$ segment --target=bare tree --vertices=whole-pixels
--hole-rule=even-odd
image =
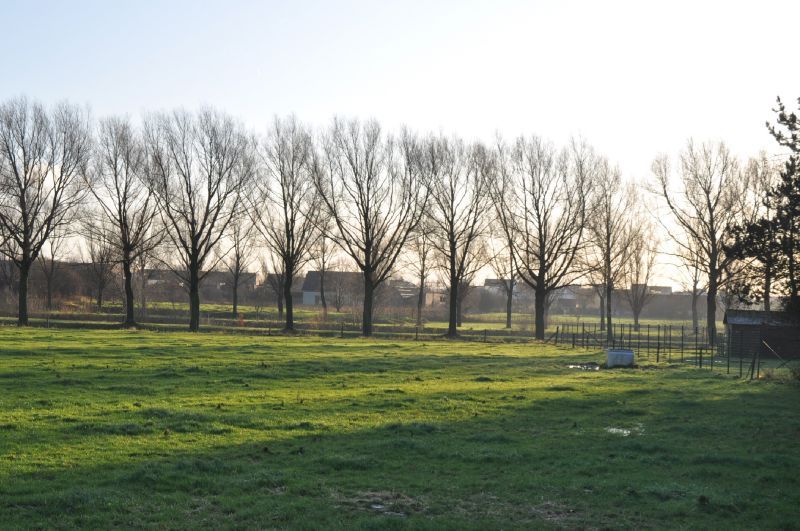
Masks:
[[[683,289],[690,294],[692,329],[697,330],[699,325],[698,306],[700,298],[705,292],[705,280],[701,264],[702,256],[698,253],[696,245],[692,242],[688,241],[686,246],[679,249],[678,257],[680,261],[677,270],[679,275],[677,280]]]
[[[53,295],[56,275],[58,271],[61,259],[65,253],[64,247],[68,239],[69,234],[65,227],[61,227],[53,232],[48,240],[41,250],[37,259],[45,277],[46,299],[46,307],[49,312],[53,309]]]
[[[320,281],[320,301],[323,312],[323,320],[327,320],[328,316],[328,303],[326,297],[326,277],[333,258],[333,243],[330,236],[332,229],[332,225],[328,219],[318,219],[319,229],[316,241],[312,247],[311,256],[311,260],[313,265],[319,273]]]
[[[424,211],[427,188],[421,175],[418,140],[405,131],[398,141],[384,137],[377,122],[342,121],[336,118],[325,142],[326,163],[319,159],[315,164],[315,183],[325,208],[337,227],[336,244],[353,259],[364,277],[364,294],[362,318],[362,334],[371,337],[373,328],[373,301],[376,288],[388,279],[401,252],[419,223]]]
[[[166,229],[168,240],[176,250],[178,267],[172,267],[188,286],[190,302],[190,331],[198,331],[200,324],[200,283],[207,273],[201,271],[242,205],[242,192],[253,176],[255,167],[252,141],[239,125],[229,117],[211,109],[205,109],[196,114],[181,111],[153,116],[145,128],[146,147],[150,159],[148,181],[160,208],[160,214]]]
[[[406,267],[414,277],[418,284],[417,292],[416,311],[415,323],[417,327],[422,327],[422,314],[425,302],[426,287],[431,271],[431,262],[432,246],[428,235],[430,231],[427,227],[427,223],[423,220],[419,229],[415,233],[410,242],[411,252],[408,254]]]
[[[595,280],[593,284],[599,287],[601,303],[605,305],[604,314],[608,341],[613,340],[612,310],[613,292],[623,277],[626,265],[630,260],[631,242],[634,232],[632,225],[632,214],[637,200],[635,190],[632,185],[627,185],[623,182],[618,168],[611,168],[605,159],[600,159],[598,163],[593,198],[593,203],[587,225],[590,244],[587,248],[588,269],[594,273]]]
[[[656,261],[658,256],[658,249],[654,231],[651,224],[641,217],[637,220],[636,229],[629,244],[630,251],[629,258],[625,261],[624,274],[628,284],[628,288],[625,295],[631,308],[634,320],[634,328],[638,331],[640,326],[639,321],[642,310],[652,299],[654,295],[652,288],[652,280],[655,274]],[[609,339],[613,340],[613,334],[609,334]]]
[[[311,257],[311,247],[316,238],[315,227],[320,205],[311,175],[313,147],[310,133],[292,116],[284,120],[275,118],[269,135],[261,151],[266,170],[263,177],[256,180],[254,203],[252,210],[254,223],[273,254],[280,259],[283,278],[283,299],[285,303],[285,331],[294,331],[294,321],[292,291],[294,280]]]
[[[355,305],[359,295],[359,286],[354,282],[351,274],[353,269],[352,265],[343,260],[337,260],[331,264],[329,279],[331,298],[331,303],[337,312],[341,312],[344,307],[350,305]]]
[[[269,259],[262,257],[261,262],[261,273],[264,279],[264,282],[270,291],[275,295],[278,314],[278,319],[283,321],[284,313],[284,298],[285,294],[284,285],[284,274],[281,269],[282,263],[280,259],[277,260],[273,257]]]
[[[513,253],[510,245],[504,245],[500,250],[491,253],[490,262],[491,268],[497,278],[500,282],[506,298],[506,329],[512,329],[513,298],[517,281],[516,266]]]
[[[125,299],[125,310],[124,327],[135,327],[133,279],[134,264],[140,256],[153,250],[164,238],[163,230],[156,222],[158,218],[157,201],[153,195],[154,189],[146,184],[147,157],[141,136],[134,128],[128,119],[112,117],[101,121],[98,130],[98,138],[94,156],[94,171],[88,185],[106,221],[113,225],[113,229],[93,236],[108,239],[106,243],[116,248],[116,254],[122,267]]]
[[[238,215],[229,225],[229,248],[221,254],[221,263],[230,276],[231,280],[232,312],[232,318],[236,319],[238,314],[239,290],[242,276],[247,272],[254,259],[254,227],[247,215]]]
[[[0,106],[0,238],[8,242],[0,248],[19,270],[18,307],[18,325],[28,325],[28,281],[31,268],[45,243],[57,229],[70,222],[70,215],[85,196],[81,178],[86,172],[91,148],[91,142],[87,113],[74,106],[62,103],[49,111],[39,104],[21,98],[7,101]]]
[[[774,219],[779,205],[774,199],[773,191],[779,183],[780,167],[769,160],[766,153],[762,152],[757,158],[751,158],[745,169],[752,185],[751,192],[757,200],[754,207],[752,219],[732,228],[733,243],[725,246],[725,252],[733,257],[732,265],[734,276],[732,280],[733,286],[729,286],[725,293],[730,294],[736,293],[740,299],[751,303],[761,301],[766,311],[771,311],[771,294],[774,288],[781,289],[781,284],[778,273],[781,268],[781,239]]]
[[[430,241],[440,258],[440,263],[449,291],[449,317],[447,337],[453,338],[458,335],[459,304],[464,299],[459,296],[459,288],[485,264],[481,247],[489,218],[486,214],[489,204],[489,179],[493,162],[489,153],[481,145],[467,146],[458,138],[450,139],[440,136],[427,139],[424,146],[423,167],[430,190],[426,220],[430,230]]]
[[[558,151],[549,143],[537,137],[520,137],[510,148],[499,142],[499,173],[494,192],[500,225],[511,243],[518,274],[523,281],[533,289],[535,300],[535,337],[544,340],[545,322],[545,305],[548,294],[573,282],[581,273],[582,266],[578,258],[584,246],[587,211],[587,197],[590,191],[591,175],[591,151],[584,146],[574,143],[571,150]]]
[[[723,143],[705,143],[698,145],[689,140],[685,149],[681,152],[678,175],[679,185],[677,191],[671,187],[669,159],[665,156],[660,156],[653,162],[652,169],[656,178],[657,192],[664,198],[677,228],[664,224],[671,238],[679,248],[689,251],[688,246],[696,244],[696,251],[702,259],[699,263],[707,278],[707,313],[706,317],[709,343],[714,346],[716,339],[716,318],[717,296],[723,280],[722,274],[733,259],[724,251],[724,246],[731,238],[730,229],[740,221],[747,212],[749,177],[746,172],[740,172],[738,162]]]
[[[99,216],[90,216],[83,224],[88,256],[84,261],[87,265],[93,284],[97,310],[102,311],[105,291],[116,275],[115,265],[120,261],[118,254],[119,249],[116,243],[115,229],[105,217]]]

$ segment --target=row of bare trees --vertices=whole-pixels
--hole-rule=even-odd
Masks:
[[[546,307],[556,291],[585,278],[595,287],[602,302],[604,328],[612,334],[612,292],[624,285],[636,320],[647,301],[660,256],[674,255],[691,274],[693,293],[707,293],[709,340],[713,343],[717,293],[735,280],[741,264],[724,252],[731,226],[759,213],[759,201],[771,173],[760,158],[742,168],[723,143],[687,144],[675,166],[666,155],[656,158],[649,186],[639,187],[623,180],[620,171],[581,139],[560,148],[539,137],[525,136],[488,145],[440,135],[421,137],[405,129],[395,135],[386,133],[376,121],[334,119],[330,127],[317,134],[293,117],[275,120],[262,138],[250,133],[236,120],[214,109],[149,114],[139,127],[127,118],[111,117],[92,124],[86,110],[66,103],[49,108],[19,97],[0,104],[0,250],[19,270],[19,324],[28,323],[27,281],[31,265],[41,255],[43,246],[65,227],[79,225],[93,255],[105,253],[122,269],[125,298],[125,325],[135,325],[133,283],[134,266],[162,247],[161,259],[180,276],[189,291],[191,331],[200,328],[200,284],[208,271],[224,266],[232,273],[235,315],[239,278],[253,264],[252,249],[265,248],[271,258],[272,277],[281,293],[287,331],[295,330],[292,286],[310,262],[320,271],[322,304],[327,309],[324,281],[335,248],[353,262],[363,276],[362,333],[372,335],[374,293],[401,267],[412,271],[419,285],[418,318],[424,301],[424,286],[431,273],[439,272],[449,291],[449,336],[456,336],[462,313],[460,306],[477,272],[490,265],[502,282],[507,295],[507,323],[510,327],[514,286],[522,281],[534,291],[535,334],[544,337]],[[672,216],[656,216],[675,249],[662,255],[651,214],[658,203]]]

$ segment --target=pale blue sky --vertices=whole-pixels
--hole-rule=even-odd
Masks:
[[[137,116],[143,111],[213,104],[263,132],[271,115],[293,112],[313,125],[326,125],[334,114],[378,118],[391,128],[403,123],[418,131],[441,130],[490,140],[497,129],[507,136],[533,132],[563,143],[572,134],[581,134],[619,164],[628,178],[646,177],[651,159],[660,151],[676,152],[688,137],[726,139],[740,155],[774,146],[763,127],[776,94],[793,101],[800,93],[796,36],[774,32],[800,23],[800,2],[641,2],[383,1],[346,2],[166,1],[0,1],[0,99],[24,93],[48,103],[64,99],[90,105],[96,117],[116,112]]]

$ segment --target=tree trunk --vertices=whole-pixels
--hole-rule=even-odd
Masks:
[[[321,269],[320,274],[320,302],[322,306],[323,314],[323,320],[327,320],[328,315],[328,311],[327,304],[325,296],[325,271]]]
[[[124,327],[131,327],[135,326],[134,307],[134,296],[132,284],[132,272],[130,259],[125,259],[123,262],[124,290],[125,294],[125,311],[126,313],[124,323]]]
[[[545,315],[546,291],[541,287],[537,287],[535,290],[535,300],[534,304],[535,308],[535,339],[544,340],[545,336]]]
[[[374,287],[372,283],[371,273],[365,272],[364,275],[364,300],[362,320],[362,332],[363,336],[368,337],[372,336],[373,328],[372,316],[373,306]]]
[[[786,255],[788,259],[788,272],[789,294],[789,310],[796,313],[800,310],[800,295],[798,292],[798,285],[796,275],[795,244],[795,229],[794,220],[791,219],[788,242],[788,251]]]
[[[709,346],[714,346],[716,342],[716,299],[718,288],[718,281],[715,275],[710,275],[707,296],[707,310],[706,314],[707,324],[707,337],[709,342]]]
[[[48,275],[46,279],[46,283],[47,309],[48,311],[52,311],[52,305],[53,281],[52,276]]]
[[[418,292],[417,305],[416,312],[416,326],[421,328],[422,322],[422,310],[424,306],[424,282],[421,282]]]
[[[458,288],[457,283],[454,284],[451,278],[450,291],[448,305],[449,310],[448,315],[448,330],[446,336],[452,338],[457,337],[458,333],[457,329],[458,323]]]
[[[764,305],[764,309],[767,313],[771,311],[771,303],[770,296],[772,276],[771,266],[766,264],[764,275],[764,284],[763,291]]]
[[[146,319],[147,315],[147,306],[146,289],[147,285],[146,278],[146,271],[143,265],[140,271],[141,278],[140,281],[140,307],[139,318],[142,322]]]
[[[699,319],[697,306],[699,298],[699,294],[697,291],[693,291],[691,305],[692,330],[697,330],[699,325]]]
[[[641,310],[641,309],[638,310],[633,312],[634,322],[634,330],[638,332],[640,328],[639,321]],[[623,329],[623,335],[624,333],[624,327]]]
[[[97,307],[98,311],[102,311],[103,297],[103,292],[104,288],[100,286],[98,286],[96,302]]]
[[[505,329],[512,329],[512,318],[513,296],[513,281],[509,279],[509,283],[507,287],[506,314],[506,324]]]
[[[282,290],[277,293],[276,294],[277,301],[278,317],[279,320],[283,320],[284,314],[284,296]]]
[[[18,294],[18,326],[26,326],[29,324],[28,311],[28,282],[30,270],[30,265],[23,260],[20,270]]]
[[[232,318],[237,320],[238,316],[238,293],[239,279],[240,273],[236,272],[233,276],[232,297]]]
[[[606,322],[607,340],[613,343],[613,335],[612,312],[612,303],[613,285],[609,282],[607,282],[604,289],[606,290],[605,300],[606,308],[605,315],[606,313]]]
[[[286,310],[285,315],[285,326],[284,330],[290,332],[294,332],[293,309],[293,300],[291,291],[293,279],[293,276],[287,274],[283,286],[283,296],[285,300],[285,306]]]
[[[600,299],[600,330],[601,332],[606,330],[606,319],[605,315],[606,309],[605,296],[601,294]]]
[[[461,327],[463,324],[463,301],[460,297],[457,301],[456,308],[457,308],[456,313],[456,323],[457,327]]]
[[[190,266],[189,274],[190,278],[190,321],[189,330],[193,332],[199,331],[200,323],[200,308],[199,285],[199,266],[193,262]]]
[[[455,266],[455,248],[451,244],[450,256],[449,279],[449,305],[448,330],[445,337],[453,338],[457,337],[458,333],[457,328],[459,324],[459,317],[460,313],[459,302],[459,286],[458,277]]]

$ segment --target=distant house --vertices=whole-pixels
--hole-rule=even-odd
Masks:
[[[772,357],[776,354],[782,358],[793,358],[800,357],[800,323],[796,317],[784,312],[771,312],[751,310],[729,309],[725,314],[723,322],[726,330],[728,354],[733,357],[750,358],[759,353],[762,357]]]
[[[348,304],[363,293],[363,275],[359,272],[337,271],[325,271],[325,295],[327,303],[336,306],[336,300],[340,300]],[[321,305],[321,279],[319,271],[309,271],[306,275],[302,287],[302,305]]]
[[[395,299],[399,304],[406,304],[410,302],[416,302],[419,291],[417,286],[412,283],[402,279],[391,279],[386,282],[387,290],[391,298]]]
[[[651,286],[647,286],[647,291],[650,293],[660,295],[672,295],[673,291],[671,286],[655,286],[649,285]],[[643,286],[642,284],[633,284],[632,287],[640,290]]]

